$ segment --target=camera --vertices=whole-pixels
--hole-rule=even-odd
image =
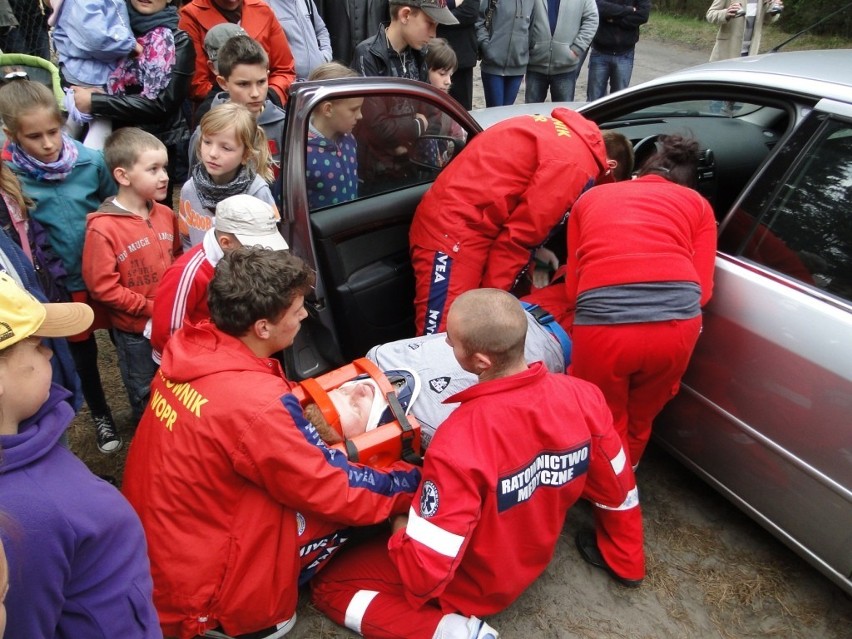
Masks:
[[[783,5],[776,1],[771,2],[767,11],[767,15],[777,15],[783,11]]]
[[[745,9],[740,9],[734,14],[733,14],[732,18],[738,18],[744,16],[746,13]]]

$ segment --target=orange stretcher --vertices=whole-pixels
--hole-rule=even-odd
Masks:
[[[318,377],[303,380],[293,391],[303,408],[311,403],[315,403],[328,423],[343,437],[339,416],[327,392],[360,376],[367,375],[378,385],[386,400],[394,419],[362,434],[331,446],[347,454],[349,460],[377,468],[385,467],[400,459],[418,465],[422,464],[421,427],[413,415],[406,415],[400,403],[395,390],[385,374],[372,362],[365,358],[359,358],[351,363]]]

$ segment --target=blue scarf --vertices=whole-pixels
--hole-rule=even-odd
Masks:
[[[44,163],[32,157],[22,150],[20,146],[11,141],[9,147],[14,163],[31,178],[41,181],[62,181],[71,173],[78,159],[78,150],[74,142],[64,131],[62,137],[62,149],[57,160],[49,163]]]

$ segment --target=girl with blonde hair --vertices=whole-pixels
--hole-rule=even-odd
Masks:
[[[179,214],[180,229],[184,250],[200,243],[206,231],[213,227],[216,204],[227,197],[240,194],[247,194],[261,199],[277,209],[269,187],[273,174],[266,136],[246,107],[231,101],[214,107],[200,120],[200,134],[195,152],[200,161],[193,166],[190,179],[184,185],[181,191]]]

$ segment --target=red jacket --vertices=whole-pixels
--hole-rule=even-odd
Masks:
[[[417,208],[410,231],[410,244],[424,249],[441,251],[460,262],[483,269],[481,286],[509,290],[520,272],[530,261],[532,251],[544,242],[552,231],[564,218],[578,196],[600,178],[607,179],[606,149],[597,125],[571,110],[560,108],[553,110],[552,117],[524,115],[512,118],[491,127],[474,138],[461,155],[442,171]]]
[[[658,175],[647,175],[638,179],[595,187],[581,198],[573,209],[568,223],[567,298],[570,310],[575,308],[578,294],[595,288],[634,283],[683,281],[697,283],[701,289],[700,305],[705,305],[712,295],[717,229],[713,210],[708,201],[695,190],[678,185]]]
[[[406,528],[393,535],[389,542],[390,555],[399,572],[411,605],[419,606],[434,598],[445,613],[461,611],[466,615],[490,615],[505,609],[545,570],[563,531],[566,512],[581,496],[609,508],[629,511],[641,520],[633,473],[625,457],[608,408],[599,390],[590,383],[564,375],[549,373],[539,361],[524,372],[506,378],[482,382],[445,400],[462,403],[436,431],[425,457],[422,482],[414,500]]]
[[[165,635],[188,639],[220,625],[229,636],[252,632],[291,618],[298,600],[299,546],[297,512],[346,525],[374,524],[407,509],[421,473],[403,461],[381,471],[348,462],[344,454],[326,447],[304,416],[277,359],[256,357],[241,341],[204,322],[197,326],[187,324],[172,336],[163,353],[161,369],[152,382],[150,402],[140,422],[128,454],[123,491],[140,516],[148,541],[156,605]]]
[[[295,68],[292,54],[285,34],[272,9],[262,0],[244,0],[242,6],[242,16],[239,24],[247,34],[260,43],[269,57],[269,86],[274,89],[281,99],[283,105],[287,103],[289,86],[295,81]],[[195,72],[191,83],[190,98],[196,101],[201,101],[209,94],[214,85],[215,76],[208,66],[208,57],[203,45],[205,35],[215,25],[227,22],[226,17],[215,8],[210,0],[194,0],[180,9],[179,28],[187,32],[192,40],[195,48]]]
[[[182,251],[176,218],[172,210],[160,203],[153,203],[148,220],[117,206],[110,199],[105,201],[97,211],[87,216],[85,240],[82,259],[82,275],[91,297],[107,307],[113,327],[128,332],[141,333],[152,314],[154,297],[164,272]]]
[[[215,265],[223,252],[217,243],[208,253],[208,237],[214,238],[212,233],[205,236],[203,241],[178,258],[165,272],[154,298],[150,341],[154,352],[154,359],[159,362],[166,344],[171,336],[175,332],[187,321],[196,324],[210,317],[207,301],[207,288],[214,274]]]

